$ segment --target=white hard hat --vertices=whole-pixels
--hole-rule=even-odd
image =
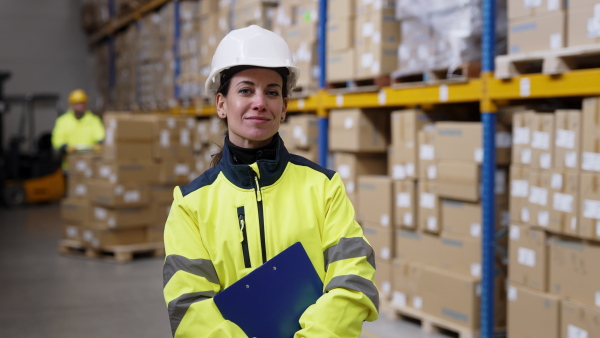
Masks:
[[[232,67],[239,66],[253,66],[269,68],[287,68],[289,71],[287,82],[288,93],[294,87],[299,77],[299,70],[295,66],[292,58],[292,54],[287,44],[281,37],[270,31],[262,28],[256,25],[231,31],[222,40],[219,44],[212,59],[210,74],[205,84],[206,93],[211,96],[216,96],[220,84],[221,76],[221,72]]]

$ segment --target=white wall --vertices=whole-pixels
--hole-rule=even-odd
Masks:
[[[87,47],[86,37],[80,25],[80,0],[0,0],[0,70],[12,71],[12,78],[5,83],[5,95],[18,95],[30,92],[50,92],[60,94],[62,107],[67,107],[66,99],[70,91],[75,88],[83,88],[93,96],[92,59]],[[51,131],[58,111],[53,106],[39,105],[36,110],[36,127],[38,136],[41,132]],[[20,108],[14,105],[10,112],[4,116],[4,144],[6,148],[8,138],[16,133]]]

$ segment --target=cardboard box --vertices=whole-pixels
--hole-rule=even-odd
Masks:
[[[511,54],[561,49],[566,46],[566,14],[564,10],[560,10],[530,18],[526,17],[509,21],[508,34],[508,52]]]
[[[395,17],[395,13],[394,9],[389,9],[383,8],[362,14],[356,16],[356,23],[355,30],[362,33],[356,34],[357,68],[357,79],[370,79],[382,75],[388,75],[392,72],[397,69],[398,58],[397,54],[400,38],[400,23]]]
[[[430,234],[411,231],[400,229],[395,229],[395,248],[396,258],[398,258],[406,261],[420,263],[426,265],[433,265],[437,261],[440,254],[439,247],[439,238]]]
[[[317,163],[318,161],[318,146],[314,146],[308,149],[294,149],[291,153],[305,158],[312,162]]]
[[[389,115],[381,111],[374,110],[350,109],[344,109],[342,110],[332,110],[330,114],[329,138],[329,147],[331,151],[370,152],[386,153],[389,141],[389,125],[388,121]]]
[[[418,222],[417,213],[417,187],[415,181],[394,181],[393,185],[394,187],[394,198],[395,202],[393,214],[394,214],[394,226],[399,227],[415,230],[417,229]]]
[[[578,1],[570,1],[567,19],[567,31],[568,37],[567,42],[569,47],[582,46],[596,44],[600,43],[600,2],[597,1],[583,0],[580,6],[577,5]]]
[[[95,177],[103,181],[111,184],[124,183],[135,183],[148,184],[157,183],[159,178],[158,165],[149,161],[122,161],[100,160],[97,164]]]
[[[80,241],[82,240],[81,233],[82,226],[78,225],[72,225],[65,223],[63,223],[62,228],[62,238],[77,241],[81,242]]]
[[[507,337],[529,337],[560,338],[561,308],[561,302],[560,297],[550,294],[537,291],[520,286],[516,284],[510,283],[508,287],[508,308]]]
[[[532,160],[530,166],[531,168],[540,169],[551,169],[553,162],[553,154],[555,139],[555,131],[554,114],[542,114],[540,113],[535,115],[534,120],[533,118],[534,125],[532,129],[532,136],[530,145],[532,150]]]
[[[481,278],[481,241],[465,237],[444,235],[438,239],[439,243],[439,248],[437,262],[431,265],[440,268],[467,276]]]
[[[582,173],[580,179],[580,200],[579,229],[579,236],[583,238],[593,239],[597,240],[600,239],[600,175],[596,174]]]
[[[475,162],[444,160],[437,161],[437,178],[436,182],[438,187],[439,196],[445,198],[471,202],[480,202],[482,195],[481,185],[482,179],[481,166]],[[508,202],[507,195],[508,185],[507,172],[506,168],[496,168],[495,183],[495,192],[497,201],[504,203]]]
[[[73,177],[84,179],[89,179],[93,178],[95,164],[97,160],[99,160],[101,156],[94,152],[77,152],[67,155],[67,163],[69,175],[69,180]]]
[[[213,14],[218,11],[219,8],[219,4],[220,0],[201,0],[199,6],[199,16],[205,16]]]
[[[476,203],[442,199],[441,202],[441,222],[442,234],[445,234],[470,238],[481,240],[482,236],[482,226],[483,208],[481,203]],[[495,211],[496,217],[495,229],[500,229],[508,226],[509,220],[508,209],[505,203],[497,203]]]
[[[198,176],[192,171],[195,167],[195,163],[191,163],[190,158],[164,158],[160,164],[159,162],[159,177],[158,184],[170,184],[174,185],[187,184]]]
[[[92,229],[98,229],[102,230],[109,229],[117,229],[141,227],[153,224],[155,213],[150,207],[144,207],[120,209],[111,209],[95,205],[93,205],[88,208],[88,227]]]
[[[561,1],[551,0],[540,0],[536,1],[522,0],[508,0],[507,7],[508,5],[508,19],[510,20],[524,18],[533,18],[541,16],[545,14],[560,11],[566,9],[564,5],[565,3]]]
[[[580,168],[581,149],[582,121],[582,115],[580,110],[557,110],[555,114],[555,128],[554,161],[554,168],[571,170],[577,172]]]
[[[86,221],[89,207],[89,203],[87,200],[68,198],[61,201],[61,217],[64,222],[73,225],[77,226],[84,225]]]
[[[337,20],[354,16],[355,12],[355,0],[327,0],[327,20],[328,22],[332,20]]]
[[[531,164],[532,157],[531,140],[532,129],[534,128],[535,111],[521,111],[523,112],[518,112],[513,115],[513,119],[512,164],[518,164],[528,166]]]
[[[148,188],[146,185],[133,183],[123,183],[115,185],[107,185],[105,182],[94,180],[88,182],[89,196],[89,201],[95,204],[113,208],[133,207],[146,206],[150,201],[150,193]]]
[[[417,167],[419,151],[418,131],[429,125],[433,127],[432,123],[434,119],[434,116],[417,109],[412,109],[391,112],[391,136],[394,158],[398,159],[390,171],[394,179],[403,179],[407,178],[416,179],[418,171]]]
[[[421,265],[417,263],[395,258],[392,263],[392,295],[391,302],[395,307],[406,308],[414,308],[414,304],[418,305],[420,304],[419,299],[414,300],[416,295],[417,295],[420,278]]]
[[[441,160],[468,161],[472,162],[482,163],[483,159],[483,127],[481,122],[436,122],[436,135],[434,143],[436,151],[436,159]],[[510,153],[511,147],[511,135],[505,127],[498,125],[498,129],[496,133],[496,161],[498,165],[509,164],[511,157]]]
[[[132,143],[126,143],[124,142],[113,145],[105,145],[103,148],[103,159],[108,160],[118,161],[123,160],[137,160],[135,159],[144,160],[148,160],[152,159],[153,151],[153,147],[152,143],[144,143],[140,142]]]
[[[477,292],[478,286],[478,279],[476,278],[434,268],[433,267],[423,266],[420,277],[419,294],[422,299],[419,309],[425,313],[448,321],[461,326],[471,328],[476,328],[479,324],[479,297]]]
[[[530,170],[527,166],[519,165],[511,165],[510,170],[510,197],[509,202],[510,220],[514,222],[521,222],[525,224],[529,224],[531,217],[531,213],[529,209],[529,190]]]
[[[394,227],[384,227],[376,223],[366,222],[362,222],[362,226],[363,232],[369,243],[373,249],[377,260],[390,261],[394,258],[395,254],[394,248],[395,244],[393,233],[394,231]]]
[[[355,79],[356,75],[355,69],[356,57],[356,51],[352,49],[327,51],[327,82],[346,82]]]
[[[393,186],[391,178],[384,176],[358,176],[358,198],[360,202],[358,210],[359,218],[363,221],[380,224],[381,226],[393,228],[393,222],[394,218],[393,209]]]
[[[582,124],[583,128],[581,141],[582,143],[582,155],[581,170],[588,172],[600,172],[600,98],[588,98],[583,100],[582,116],[583,120]]]
[[[343,50],[350,49],[354,47],[354,26],[355,22],[354,17],[341,17],[340,19],[332,20],[327,20],[327,50],[335,51],[336,50]]]
[[[144,118],[140,118],[139,115],[135,115],[120,113],[108,112],[103,115],[106,135],[104,141],[104,146],[113,146],[122,143],[133,143],[138,142],[147,143],[151,142],[154,137],[154,132],[152,122]]]
[[[164,241],[164,226],[159,226],[155,227],[150,227],[146,228],[147,235],[146,238],[146,242],[151,243],[163,243]]]
[[[571,300],[563,300],[561,303],[562,307],[561,316],[561,337],[600,337],[600,310],[597,308],[592,308]]]
[[[418,177],[419,181],[424,181],[435,180],[437,177],[437,168],[435,158],[436,160],[435,139],[436,133],[434,129],[426,129],[418,132],[418,139],[419,155],[417,166]]]
[[[357,192],[358,177],[362,175],[385,175],[387,166],[385,155],[361,154],[336,152],[333,155],[333,160],[335,164],[335,168],[345,185],[346,190],[349,194]]]
[[[170,204],[173,202],[174,188],[172,185],[153,185],[149,187],[150,195],[150,201],[154,203],[165,204]]]
[[[151,206],[154,212],[154,219],[153,226],[162,227],[166,226],[165,225],[171,209],[172,205],[171,203],[166,204],[164,203],[153,203]]]
[[[71,198],[82,199],[87,199],[88,193],[87,183],[89,180],[80,176],[75,175],[71,176],[70,174],[67,178],[67,197]]]
[[[392,262],[384,260],[376,260],[376,268],[374,277],[375,283],[379,292],[380,299],[390,299],[392,295]]]
[[[421,231],[425,231],[436,234],[440,232],[441,228],[439,197],[436,183],[432,182],[420,182],[418,185],[418,196],[419,200],[418,209],[418,227]]]
[[[547,241],[548,237],[544,231],[526,226],[514,224],[510,226],[509,258],[508,271],[510,281],[539,291],[548,292],[549,263]]]
[[[546,227],[551,232],[569,234],[575,236],[579,235],[579,226],[578,222],[579,210],[579,200],[580,188],[579,190],[580,179],[579,174],[575,172],[570,172],[563,170],[552,170],[548,171],[541,171],[541,177],[542,187],[548,191],[548,205],[538,212],[538,225]]]
[[[292,136],[293,144],[296,148],[301,149],[305,149],[307,150],[313,147],[318,147],[318,117],[315,115],[297,115],[289,117],[289,122],[292,128]]]
[[[530,169],[529,174],[529,186],[528,209],[530,215],[528,224],[535,226],[539,226],[547,228],[549,224],[549,216],[548,209],[550,205],[550,199],[549,192],[542,180],[542,170]]]
[[[586,242],[563,239],[558,237],[553,237],[549,239],[550,247],[550,292],[565,297],[582,302],[597,309],[600,309],[600,264],[598,264],[600,257],[600,247],[597,243],[591,242]]]
[[[357,15],[361,15],[382,10],[395,10],[396,4],[395,0],[383,0],[371,1],[357,0],[355,2],[356,6],[355,11]]]
[[[88,228],[84,228],[82,234],[83,240],[85,244],[97,249],[108,249],[112,246],[139,244],[146,242],[147,235],[146,228],[140,227],[140,228],[123,229],[113,230]]]

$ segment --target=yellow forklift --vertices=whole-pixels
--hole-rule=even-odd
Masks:
[[[63,154],[57,154],[52,147],[50,132],[42,134],[35,143],[30,141],[26,147],[25,129],[28,125],[28,136],[31,140],[35,135],[34,112],[36,103],[45,102],[54,103],[58,109],[59,94],[30,94],[19,96],[4,97],[3,83],[11,77],[10,73],[0,71],[0,202],[6,206],[12,207],[32,203],[39,203],[57,201],[65,195],[65,180],[61,165]],[[4,115],[10,111],[9,107],[21,104],[18,132],[10,138],[8,148],[4,148]]]

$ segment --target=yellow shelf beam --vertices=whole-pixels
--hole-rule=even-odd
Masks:
[[[491,79],[488,84],[488,91],[489,95],[492,100],[507,100],[530,99],[549,98],[577,96],[591,96],[600,95],[600,69],[588,69],[586,70],[577,70],[559,75],[554,75],[536,74],[524,75],[507,80]]]

